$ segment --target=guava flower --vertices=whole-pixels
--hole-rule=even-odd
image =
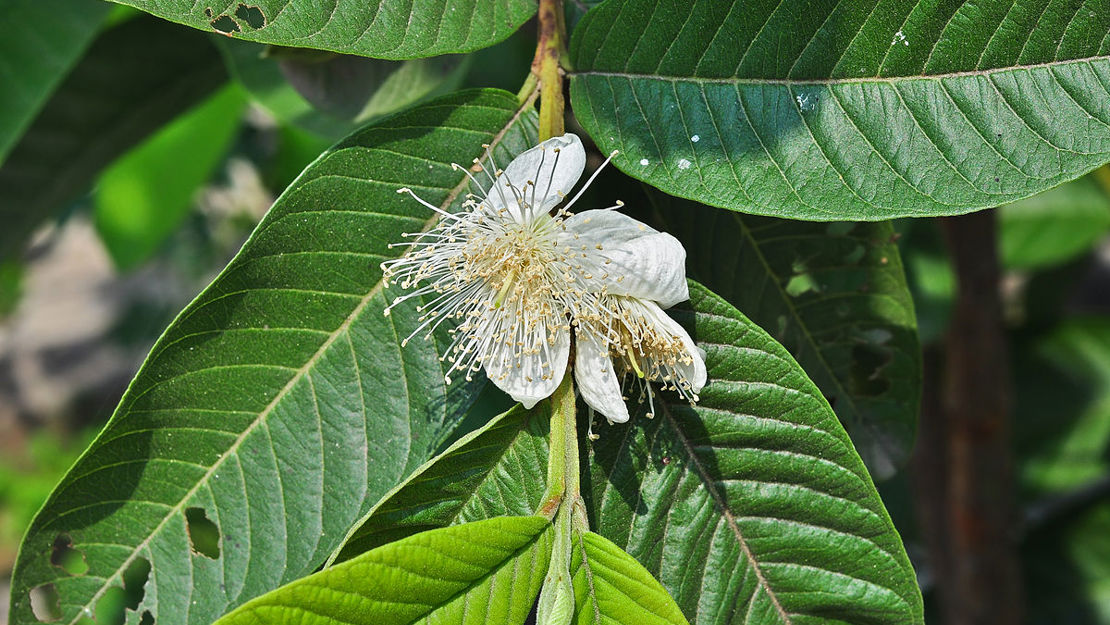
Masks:
[[[406,234],[408,254],[382,264],[385,282],[414,290],[394,300],[385,311],[410,298],[423,297],[418,326],[401,344],[424,331],[428,338],[445,320],[457,321],[445,359],[451,363],[446,378],[450,384],[452,372],[463,372],[467,379],[482,368],[493,383],[528,408],[552,394],[567,372],[573,326],[577,326],[576,378],[583,399],[614,423],[629,420],[612,355],[623,372],[641,379],[641,391],[653,402],[649,381],[655,381],[693,401],[706,381],[705,363],[689,335],[661,309],[689,298],[684,266],[685,251],[677,240],[615,210],[623,204],[571,214],[569,210],[597,175],[596,171],[574,198],[552,215],[581,177],[586,155],[578,136],[570,134],[548,140],[516,157],[504,170],[491,172],[474,160],[491,185],[487,190],[471,175],[482,196],[468,196],[462,211],[452,214],[426,202],[405,187],[397,192],[409,194],[440,216],[436,226],[424,232]]]
[[[587,211],[566,219],[566,227],[577,232],[607,270],[590,285],[601,290],[602,299],[597,308],[607,313],[601,318],[581,319],[576,334],[575,378],[583,400],[611,422],[626,422],[630,418],[621,380],[638,379],[641,393],[649,402],[649,417],[654,415],[654,398],[650,382],[660,382],[664,389],[676,391],[687,400],[695,402],[707,379],[704,357],[688,333],[662,310],[690,298],[685,275],[685,251],[680,242],[669,234],[661,233],[630,217],[612,211]]]
[[[394,300],[386,311],[408,299],[425,296],[418,327],[401,344],[423,331],[429,338],[438,326],[448,320],[457,321],[445,359],[451,363],[446,378],[449,384],[452,372],[461,371],[468,379],[483,367],[490,381],[528,408],[553,393],[567,371],[572,318],[605,318],[598,306],[601,298],[589,284],[605,273],[585,247],[565,219],[577,196],[552,217],[551,213],[578,181],[585,167],[585,152],[577,135],[568,134],[547,140],[517,156],[504,170],[491,173],[476,160],[475,164],[488,177],[488,190],[471,175],[482,196],[469,196],[460,213],[449,213],[420,199],[408,189],[401,189],[440,215],[436,226],[424,232],[407,234],[409,253],[382,265],[386,285],[393,283],[412,291]]]

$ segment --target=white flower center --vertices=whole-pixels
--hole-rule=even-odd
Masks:
[[[580,311],[596,309],[599,296],[587,289],[593,266],[574,242],[575,235],[565,231],[563,220],[568,215],[564,210],[554,217],[534,209],[547,198],[535,198],[535,183],[530,180],[518,186],[511,180],[504,190],[490,189],[510,202],[516,213],[504,207],[494,211],[486,198],[469,198],[460,213],[450,214],[426,204],[442,216],[437,226],[427,232],[406,234],[412,241],[396,245],[411,247],[405,256],[382,264],[385,282],[414,290],[394,300],[385,312],[413,297],[424,297],[417,329],[402,341],[402,346],[423,330],[429,338],[443,321],[453,319],[459,324],[449,331],[453,340],[444,358],[453,364],[448,372],[464,371],[468,380],[484,366],[495,365],[500,380],[521,367],[524,358],[542,355],[542,370],[522,374],[527,382],[551,379],[549,351],[559,332],[570,333],[570,319]]]

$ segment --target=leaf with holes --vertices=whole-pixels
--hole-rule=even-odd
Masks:
[[[73,623],[99,602],[134,562],[147,561],[154,570],[137,613],[150,612],[160,625],[212,622],[228,609],[315,570],[339,544],[350,527],[375,501],[428,459],[448,435],[478,389],[464,386],[446,387],[440,354],[447,337],[398,345],[418,324],[415,301],[385,317],[379,262],[401,252],[387,244],[430,223],[433,213],[395,191],[402,185],[418,189],[426,200],[444,207],[459,207],[469,183],[450,162],[470,163],[490,143],[504,161],[535,142],[535,116],[512,95],[495,89],[456,93],[361,130],[319,157],[281,196],[231,264],[178,318],[156,344],[105,430],[63,480],[35,520],[23,544],[13,580],[11,620],[16,625],[35,623],[27,597],[31,589],[51,585],[59,596],[64,623]],[[85,558],[89,571],[75,576],[51,563],[52,547],[62,533]],[[218,530],[218,558],[210,558],[191,534],[205,517]]]
[[[6,225],[0,233],[0,258],[17,256],[34,228],[59,212],[88,189],[101,169],[153,132],[211,94],[228,80],[216,49],[205,36],[145,15],[107,29],[93,44],[84,58],[71,72],[0,168],[0,220]]]
[[[776,0],[610,0],[589,13],[573,32],[571,92],[576,115],[603,151],[621,149],[614,162],[622,170],[669,193],[740,212],[810,220],[881,220],[901,216],[952,215],[1010,202],[1065,182],[1110,160],[1110,13],[1101,0],[926,3],[917,1],[821,0],[800,5]]]
[[[282,46],[310,48],[384,59],[408,59],[471,51],[490,46],[508,37],[536,12],[536,0],[339,0],[323,3],[306,0],[245,0],[238,2],[201,3],[190,0],[115,0],[174,22],[236,38]]]
[[[770,333],[790,351],[829,400],[876,479],[890,478],[907,459],[913,446],[921,394],[921,357],[913,305],[891,223],[809,223],[737,214],[656,194],[651,195],[665,224],[687,247],[690,276],[720,295]]]
[[[576,535],[571,570],[573,579],[577,618],[575,622],[579,625],[610,623],[616,625],[687,625],[687,621],[667,591],[633,558],[610,541],[592,531]]]
[[[254,625],[295,622],[301,625],[328,625],[338,622],[354,625],[406,625],[412,623],[489,623],[522,624],[536,599],[547,568],[553,533],[549,519],[537,516],[497,518],[423,532],[383,546],[253,600],[216,622],[220,625]]]
[[[546,486],[550,401],[540,401],[531,411],[518,406],[464,437],[420,469],[381,500],[349,534],[337,556],[337,560],[346,560],[387,543],[422,531],[501,516],[526,515],[538,512]]]
[[[909,560],[867,472],[826,400],[782,346],[721,298],[691,282],[691,311],[675,313],[706,352],[709,380],[696,407],[680,403],[667,404],[652,421],[637,416],[628,424],[607,428],[588,449],[589,467],[582,480],[592,528],[631,554],[661,581],[692,624],[705,625],[722,623],[767,624],[830,622],[904,625],[923,622],[921,598]]]
[[[112,5],[84,0],[64,0],[60,2],[44,3],[39,0],[10,0],[4,4],[4,19],[0,23],[0,82],[4,87],[0,92],[0,163],[34,119],[53,91],[76,64],[95,37]]]

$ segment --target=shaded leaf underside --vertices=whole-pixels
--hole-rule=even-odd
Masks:
[[[785,346],[829,400],[876,480],[889,477],[907,460],[913,446],[921,392],[921,361],[913,303],[890,222],[818,224],[741,215],[686,201],[660,201],[662,220],[687,248],[690,275],[738,308]]]

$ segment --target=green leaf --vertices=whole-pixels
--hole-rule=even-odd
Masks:
[[[109,3],[73,0],[45,3],[38,0],[7,0],[4,5],[4,18],[0,23],[0,85],[5,85],[0,91],[0,163],[4,162],[6,156],[64,78],[76,64],[96,36],[111,7]]]
[[[299,58],[293,50],[269,48],[261,44],[219,38],[217,42],[233,77],[247,89],[259,105],[278,119],[323,136],[338,138],[350,132],[359,125],[371,122],[413,104],[457,88],[469,66],[469,57],[454,56],[398,62],[321,53],[322,58]]]
[[[415,472],[404,482],[383,498],[349,534],[338,554],[338,561],[346,560],[387,543],[422,531],[502,516],[534,514],[540,506],[546,487],[550,401],[541,401],[531,411],[518,406],[464,437]]]
[[[573,32],[571,92],[576,116],[603,151],[621,150],[613,162],[622,170],[671,194],[742,212],[810,220],[882,220],[902,216],[953,215],[1018,200],[1074,178],[1110,160],[1110,12],[1097,0],[1069,0],[1050,10],[1044,1],[922,3],[915,1],[824,0],[807,3],[804,11],[777,0],[610,0],[589,13]]]
[[[572,567],[576,607],[576,621],[579,625],[607,623],[617,625],[687,625],[687,621],[671,597],[658,581],[633,558],[610,541],[592,532],[585,532],[576,536]]]
[[[1101,169],[1089,175],[1046,192],[1016,203],[1005,205],[999,209],[999,244],[1002,263],[1007,269],[1039,269],[1065,263],[1087,252],[1110,231],[1110,197],[1098,177],[1110,178],[1110,172]]]
[[[65,80],[0,169],[0,219],[6,225],[0,233],[0,258],[18,255],[31,231],[86,191],[101,169],[161,126],[203,100],[227,80],[218,53],[206,36],[145,16],[126,21],[105,31],[90,48],[87,55]]]
[[[282,194],[231,264],[177,319],[158,341],[105,430],[58,487],[34,522],[22,547],[12,586],[12,625],[34,624],[27,592],[45,583],[56,586],[66,623],[73,623],[119,583],[125,571],[146,561],[153,570],[137,613],[149,611],[159,624],[208,623],[235,606],[315,570],[337,546],[350,527],[379,498],[431,456],[472,400],[477,388],[446,386],[440,354],[446,337],[398,345],[418,325],[415,301],[385,317],[380,262],[401,252],[387,245],[429,224],[435,214],[395,191],[400,185],[414,188],[429,202],[444,207],[461,206],[469,183],[450,163],[469,163],[493,143],[503,162],[535,142],[535,116],[507,92],[482,90],[457,93],[364,129],[324,153]],[[89,572],[73,577],[51,564],[51,547],[62,534],[87,558]],[[191,548],[186,524],[215,525],[221,537],[215,560]]]
[[[689,274],[745,313],[791,352],[832,405],[875,478],[888,479],[908,458],[912,450],[921,395],[921,357],[913,305],[891,223],[809,223],[741,215],[682,200],[669,201],[653,193],[668,230],[678,236],[688,251]]]
[[[550,552],[552,531],[550,521],[541,516],[497,518],[424,532],[387,545],[293,583],[246,604],[220,620],[217,625],[255,625],[269,623],[297,623],[301,625],[330,625],[337,622],[353,625],[403,625],[413,623],[501,623],[512,625],[523,623],[538,594]]]
[[[509,36],[536,12],[536,0],[378,0],[324,4],[302,0],[260,0],[207,4],[184,0],[115,0],[174,22],[236,38],[284,46],[310,48],[387,59],[409,59],[472,51],[492,45]]]
[[[867,472],[831,408],[786,350],[729,304],[696,283],[691,283],[691,304],[695,313],[676,314],[706,351],[709,380],[695,408],[662,394],[655,401],[670,400],[653,420],[635,416],[629,424],[603,429],[588,451],[589,470],[582,480],[592,524],[596,531],[630,553],[662,582],[691,622],[700,625],[723,623],[767,624],[832,622],[904,625],[923,622],[921,598],[906,553]]]
[[[227,87],[204,103],[179,118],[118,160],[101,175],[95,194],[95,226],[117,268],[130,269],[146,261],[178,227],[192,208],[197,190],[210,178],[237,134],[246,103],[243,93],[235,88]]]
[[[1046,495],[1077,487],[1110,474],[1110,318],[1093,316],[1069,319],[1033,342],[1020,342],[1015,345],[1015,423],[1017,450],[1025,456],[1019,467],[1024,491]]]

